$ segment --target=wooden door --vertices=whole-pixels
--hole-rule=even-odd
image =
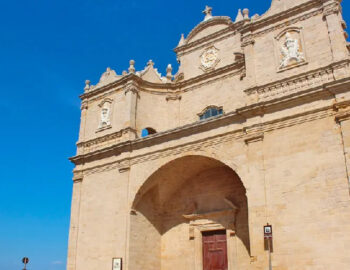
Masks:
[[[228,270],[227,250],[226,231],[222,230],[223,231],[217,231],[203,232],[202,238],[203,240],[203,270]]]

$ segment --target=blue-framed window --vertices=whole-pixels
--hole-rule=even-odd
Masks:
[[[215,107],[211,107],[209,108],[203,113],[199,115],[200,119],[200,120],[204,120],[212,117],[218,116],[223,114],[223,109],[221,108]]]
[[[156,132],[156,130],[152,128],[148,128],[150,127],[143,129],[141,132],[141,137],[143,138],[149,135],[155,134]]]

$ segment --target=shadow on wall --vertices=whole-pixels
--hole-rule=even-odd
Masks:
[[[212,223],[219,224],[226,229],[234,229],[241,244],[239,251],[245,253],[250,257],[250,247],[248,217],[248,204],[245,189],[239,177],[231,168],[216,160],[201,156],[188,156],[170,162],[155,172],[143,185],[136,196],[133,207],[135,211],[131,219],[130,258],[134,255],[140,260],[140,251],[152,249],[153,259],[152,263],[156,269],[164,258],[171,259],[187,253],[186,249],[191,249],[191,241],[189,241],[189,221],[183,215],[204,215],[212,213],[217,213],[223,210],[232,209],[233,206],[238,208],[235,218],[230,219],[225,216],[214,215],[209,218]],[[138,264],[133,267],[140,267]]]

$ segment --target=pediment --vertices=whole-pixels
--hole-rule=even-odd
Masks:
[[[223,16],[221,17],[214,17],[206,21],[204,21],[197,25],[190,33],[186,39],[186,44],[187,44],[220,31],[227,28],[231,25],[233,24],[233,23],[230,17]]]
[[[115,71],[109,68],[107,68],[107,70],[102,74],[100,79],[96,87],[99,87],[104,86],[113,82],[121,78],[121,76],[118,76]]]
[[[154,83],[162,83],[164,82],[162,77],[161,75],[156,68],[153,67],[153,62],[149,62],[147,66],[140,74],[140,76],[143,80]]]

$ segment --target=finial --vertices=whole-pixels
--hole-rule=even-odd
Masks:
[[[153,67],[154,66],[154,62],[151,60],[149,60],[147,64],[147,66],[152,66]]]
[[[123,70],[122,73],[123,76],[127,75],[127,71],[125,70]]]
[[[171,64],[168,64],[168,65],[166,69],[167,75],[166,73],[167,82],[171,82],[173,76],[172,75],[172,68]]]
[[[236,17],[235,22],[238,22],[243,20],[244,19],[242,13],[241,8],[240,10],[239,8],[238,13]]]
[[[134,60],[130,60],[129,64],[130,64],[128,71],[129,69],[129,73],[135,73],[135,69],[134,64],[135,66],[135,61]]]
[[[210,7],[206,5],[205,10],[203,12],[206,16],[205,15],[204,21],[206,21],[212,18],[213,17],[212,14],[212,7]]]
[[[181,36],[180,40],[178,44],[178,48],[179,47],[185,44],[185,39],[184,34],[181,34]]]
[[[248,19],[249,21],[249,9],[245,8],[244,10],[243,8],[243,15],[245,20],[247,20]]]
[[[91,84],[90,80],[86,80],[85,82],[85,86],[84,90],[87,91],[90,89],[90,82]]]

